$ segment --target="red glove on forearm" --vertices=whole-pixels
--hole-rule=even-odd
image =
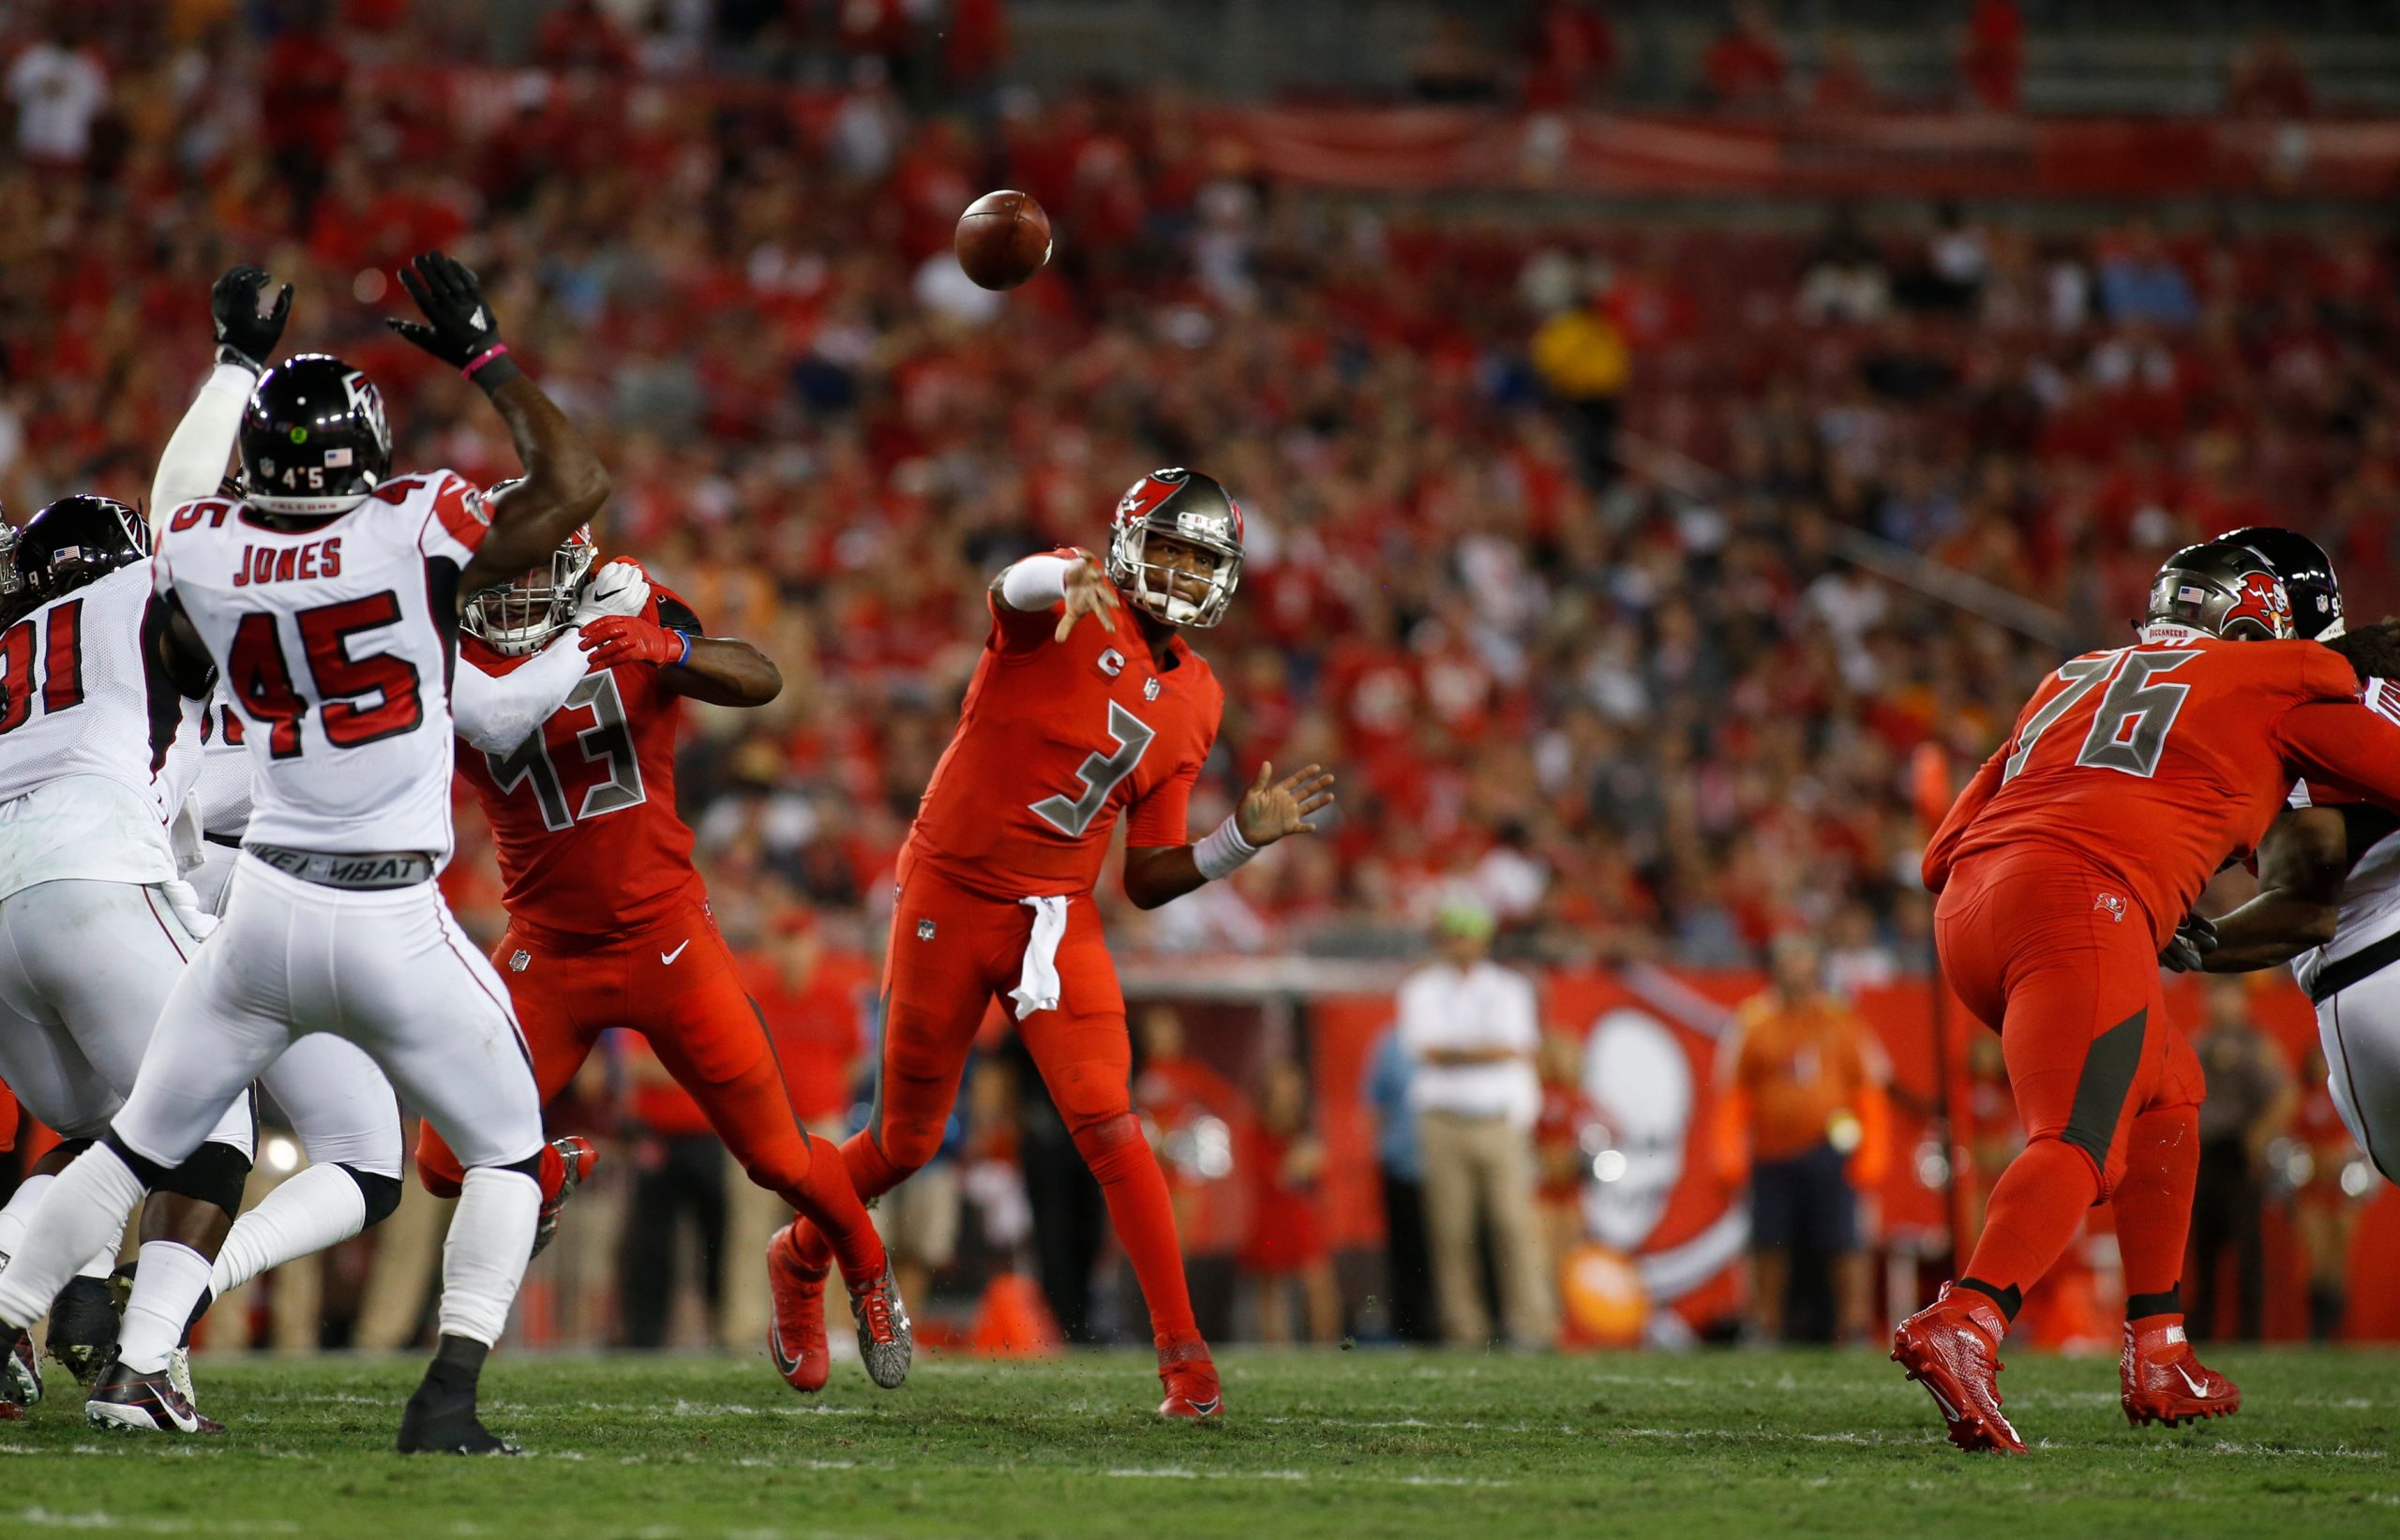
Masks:
[[[582,623],[579,638],[580,649],[592,654],[592,666],[604,669],[629,663],[645,663],[661,665],[676,665],[687,660],[691,639],[681,632],[669,630],[638,617],[606,616]]]

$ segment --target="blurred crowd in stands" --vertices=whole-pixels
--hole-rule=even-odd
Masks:
[[[1468,901],[1497,916],[1504,958],[1751,966],[1786,929],[1816,932],[1837,987],[1889,980],[1930,957],[1908,761],[1928,741],[1971,766],[2058,656],[2121,635],[2158,559],[2177,545],[2248,521],[2291,522],[2332,549],[2360,615],[2383,612],[2400,555],[2400,306],[2388,232],[2309,215],[2271,225],[2035,222],[1973,208],[1825,210],[1819,234],[1695,221],[1482,220],[1303,190],[1265,177],[1169,93],[1095,86],[1045,98],[991,85],[1007,51],[1000,0],[950,0],[938,33],[911,5],[660,4],[630,29],[592,0],[555,7],[531,43],[536,69],[448,71],[475,7],[185,2],[166,8],[20,6],[0,18],[0,501],[16,519],[70,489],[137,498],[208,356],[207,286],[229,262],[259,262],[298,286],[291,345],[341,352],[383,385],[404,466],[449,465],[488,484],[514,471],[474,395],[383,331],[403,255],[441,247],[480,270],[515,351],[600,443],[618,491],[598,535],[785,667],[784,697],[755,713],[695,708],[679,787],[726,931],[759,954],[763,992],[825,989],[794,959],[821,938],[856,952],[878,927],[893,858],[981,644],[988,576],[1028,550],[1098,542],[1118,492],[1153,465],[1205,467],[1244,502],[1252,553],[1230,621],[1199,642],[1228,686],[1224,731],[1192,815],[1209,826],[1262,759],[1338,769],[1343,810],[1330,830],[1148,916],[1101,890],[1119,951],[1414,953],[1444,906]],[[1060,233],[1052,270],[1008,297],[973,289],[949,256],[957,211],[1000,186],[1033,192]],[[1539,104],[1603,92],[1613,48],[1603,7],[1558,0],[1515,86]],[[1729,105],[1801,100],[1764,15],[1745,6],[1707,61],[1708,89]],[[1961,76],[1991,108],[2013,102],[2020,31],[2010,0],[1980,0],[1969,18]],[[453,900],[480,934],[501,928],[488,839],[463,806]],[[2304,112],[2307,84],[2271,38],[2242,66],[2261,112]],[[728,54],[820,87],[657,85]],[[1326,1320],[1315,1257],[1282,1257],[1311,1328]],[[1814,81],[1816,105],[1868,105],[1869,85]],[[831,1081],[859,1052],[848,1024],[818,1048]],[[1302,1138],[1288,1107],[1261,1140]]]
[[[1905,756],[1928,739],[1975,756],[2062,646],[2116,634],[2157,557],[2181,541],[2250,520],[2289,518],[2325,541],[2371,610],[2387,590],[2400,492],[2392,253],[2368,228],[2040,232],[1956,208],[1926,212],[1916,231],[1833,215],[1817,239],[1688,226],[1522,227],[1407,217],[1263,180],[1167,101],[1098,90],[1013,111],[984,133],[949,113],[911,113],[881,81],[822,100],[643,90],[545,30],[562,73],[428,79],[354,61],[355,34],[286,30],[264,41],[230,26],[101,29],[107,83],[83,103],[21,98],[0,246],[0,499],[22,510],[75,487],[137,495],[205,356],[205,286],[229,260],[262,260],[300,285],[293,343],[341,351],[384,383],[405,464],[449,464],[489,481],[511,469],[472,396],[382,331],[396,259],[442,246],[484,270],[517,348],[603,444],[619,489],[601,539],[649,562],[713,628],[766,646],[792,683],[768,711],[698,714],[682,785],[728,928],[750,936],[788,899],[839,914],[873,905],[973,662],[987,575],[1027,549],[1096,539],[1118,491],[1155,463],[1203,465],[1245,501],[1252,555],[1232,620],[1203,642],[1229,686],[1222,746],[1193,814],[1205,825],[1259,759],[1326,762],[1345,777],[1336,828],[1153,916],[1113,916],[1123,945],[1172,949],[1387,948],[1463,888],[1503,916],[1507,952],[1740,964],[1791,922],[1823,928],[1839,975],[1880,978],[1925,954]],[[968,286],[948,254],[955,212],[1002,184],[1040,197],[1064,237],[1050,273],[1006,299]],[[1843,560],[1856,534],[1986,580],[2067,617],[2059,635],[2017,635]],[[459,904],[490,919],[485,860],[459,862]]]

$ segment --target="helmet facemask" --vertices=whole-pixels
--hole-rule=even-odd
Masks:
[[[579,590],[597,555],[587,532],[579,531],[559,546],[547,567],[532,569],[507,583],[482,590],[472,596],[461,618],[462,628],[503,656],[523,656],[536,651],[571,622]]]
[[[1177,627],[1209,628],[1222,621],[1239,580],[1243,553],[1228,521],[1195,513],[1164,513],[1120,522],[1113,534],[1105,566],[1109,578],[1134,604],[1159,620]],[[1149,560],[1147,544],[1155,534],[1215,555],[1218,566],[1205,579],[1208,591],[1197,602],[1177,592],[1176,576],[1197,578],[1201,576]]]

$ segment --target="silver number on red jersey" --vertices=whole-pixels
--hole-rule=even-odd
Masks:
[[[2198,654],[2187,650],[2167,653],[2134,651],[2126,653],[2122,666],[2096,708],[2094,722],[2075,761],[2080,766],[2112,770],[2147,779],[2154,774],[2168,734],[2192,687],[2182,682],[2150,683],[2157,676],[2181,667]]]
[[[1156,735],[1155,730],[1113,699],[1109,705],[1108,735],[1118,744],[1117,750],[1105,756],[1095,751],[1083,761],[1076,773],[1085,789],[1072,800],[1061,793],[1029,805],[1032,813],[1071,837],[1082,837],[1115,788],[1134,771]]]
[[[547,829],[556,831],[569,828],[573,823],[641,804],[646,800],[637,751],[613,672],[588,674],[568,695],[560,710],[583,710],[591,714],[594,725],[577,731],[576,741],[587,761],[608,766],[608,778],[587,790],[578,809],[570,814],[562,783],[548,754],[546,730],[537,730],[506,755],[487,750],[487,765],[502,797],[530,780]]]
[[[2051,699],[2022,727],[2018,747],[2003,765],[2002,784],[2012,780],[2020,772],[2043,734],[2101,683],[2106,679],[2116,658],[2111,654],[2071,659],[2058,669],[2058,676],[2070,681],[2069,687]]]

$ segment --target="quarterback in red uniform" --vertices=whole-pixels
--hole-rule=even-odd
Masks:
[[[1923,860],[1944,979],[1981,1021],[1999,1031],[2027,1144],[1994,1186],[1982,1234],[1961,1277],[1896,1332],[1894,1358],[1931,1393],[1960,1448],[2024,1452],[1999,1405],[1996,1349],[2025,1293],[2058,1260],[2091,1204],[2105,1199],[2113,1207],[2128,1293],[2120,1394],[2129,1420],[2178,1422],[2238,1411],[2239,1389],[2198,1362],[2185,1340],[2178,1290],[2196,1180],[2202,1071],[2185,1038],[2167,1018],[2157,965],[2203,886],[2228,858],[2248,855],[2282,807],[2294,777],[2304,774],[2387,804],[2400,804],[2400,728],[2360,704],[2358,674],[2333,650],[2294,636],[2288,597],[2265,559],[2243,546],[2219,541],[2177,552],[2154,579],[2138,645],[2070,659],[2033,695],[2010,736],[1956,801]]]
[[[1007,1005],[1063,1119],[1098,1182],[1151,1315],[1168,1416],[1215,1416],[1222,1410],[1218,1378],[1192,1317],[1166,1185],[1130,1103],[1126,1009],[1091,895],[1116,822],[1128,817],[1124,890],[1137,907],[1153,908],[1233,871],[1268,843],[1312,829],[1308,816],[1330,804],[1332,777],[1313,765],[1278,783],[1265,765],[1232,816],[1195,845],[1188,839],[1187,800],[1219,729],[1223,692],[1181,633],[1221,620],[1239,577],[1242,513],[1211,477],[1176,468],[1147,475],[1118,501],[1105,561],[1073,550],[1031,557],[1004,571],[990,586],[991,626],[952,740],[935,771],[904,849],[882,991],[884,1018],[875,1120],[843,1147],[857,1190],[869,1198],[893,1188],[937,1153],[974,1034],[995,996]],[[769,1250],[777,1305],[773,1348],[788,1381],[805,1391],[824,1383],[826,1238],[805,1217],[778,1235]]]
[[[659,1060],[698,1102],[752,1178],[826,1229],[849,1288],[863,1362],[878,1384],[895,1388],[907,1374],[911,1334],[883,1248],[834,1146],[800,1127],[767,1031],[717,931],[691,856],[694,836],[675,813],[674,750],[679,698],[747,708],[772,701],[782,685],[774,665],[743,641],[708,638],[687,605],[621,561],[601,576],[636,586],[623,612],[582,620],[578,643],[590,665],[558,707],[510,753],[460,745],[458,763],[491,823],[511,924],[492,956],[517,1007],[545,1102],[568,1084],[607,1028],[640,1031]],[[542,665],[545,642],[570,624],[595,555],[587,531],[563,543],[549,566],[476,597],[465,613],[461,663],[494,676]],[[428,1125],[416,1154],[422,1180],[437,1194],[454,1189],[461,1173],[456,1158]]]

